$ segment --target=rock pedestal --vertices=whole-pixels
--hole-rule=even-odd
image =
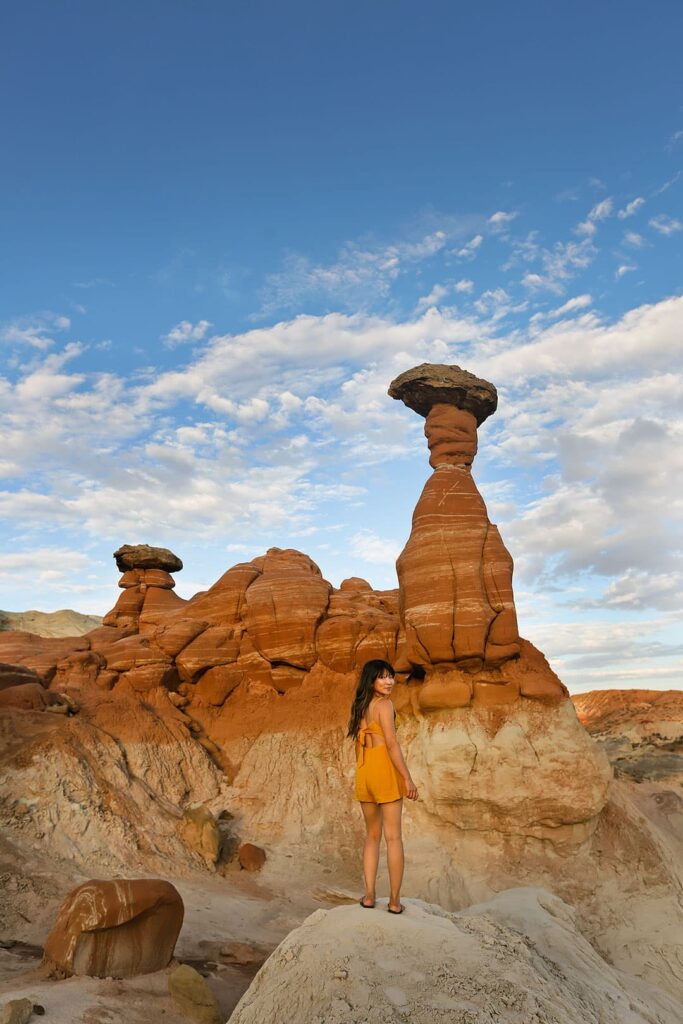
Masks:
[[[400,613],[406,636],[406,657],[412,666],[442,673],[451,667],[471,674],[498,668],[521,653],[512,586],[513,563],[496,526],[490,522],[484,502],[471,475],[471,466],[477,451],[477,427],[496,410],[497,396],[494,386],[457,367],[424,364],[397,377],[388,392],[425,417],[425,429],[433,470],[415,509],[410,537],[397,562],[400,591]]]
[[[156,624],[168,614],[186,603],[172,592],[176,584],[170,573],[182,570],[183,562],[168,549],[142,545],[123,545],[114,554],[117,566],[122,573],[118,586],[124,590],[115,606],[103,619],[103,625],[137,631],[145,622]]]

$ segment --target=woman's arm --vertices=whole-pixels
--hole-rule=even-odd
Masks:
[[[417,799],[417,789],[412,779],[404,758],[396,735],[393,704],[387,696],[378,700],[376,711],[377,717],[382,730],[389,755],[398,772],[403,778],[408,799]]]

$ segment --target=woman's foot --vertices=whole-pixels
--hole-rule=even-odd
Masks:
[[[359,900],[360,906],[366,909],[373,909],[375,906],[375,897],[371,895],[367,894]]]
[[[404,909],[403,905],[397,902],[392,903],[390,900],[388,907],[388,912],[394,914],[399,914],[403,913]]]

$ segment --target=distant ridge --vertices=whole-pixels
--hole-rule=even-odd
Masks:
[[[0,610],[0,631],[18,630],[49,638],[58,638],[72,636],[80,636],[102,625],[102,616],[84,614],[68,609],[64,609],[48,613],[35,610],[30,610],[23,612],[9,612]]]

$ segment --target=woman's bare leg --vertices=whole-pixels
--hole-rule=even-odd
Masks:
[[[382,813],[378,804],[367,802],[361,802],[361,807],[365,821],[366,829],[366,835],[363,850],[363,870],[366,889],[363,901],[369,905],[375,901],[376,880],[379,858],[379,851],[382,832]]]
[[[403,878],[404,866],[404,855],[401,824],[402,806],[402,799],[381,805],[382,822],[387,848],[387,858],[390,886],[389,908],[393,910],[400,910],[400,891]]]

